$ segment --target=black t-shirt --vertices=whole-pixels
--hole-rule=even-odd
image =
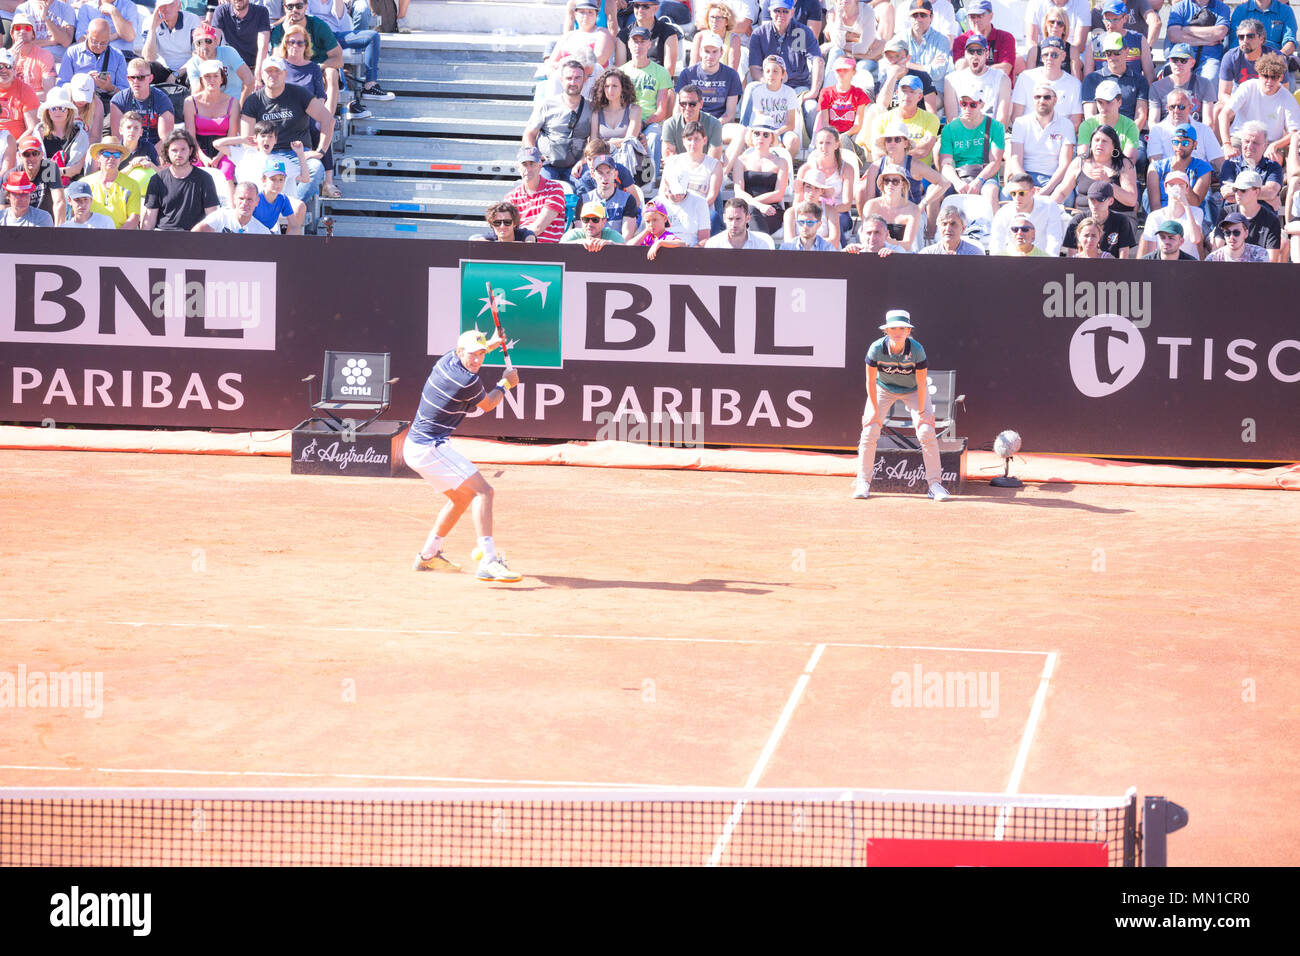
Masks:
[[[251,70],[256,64],[258,34],[263,31],[270,32],[270,20],[267,8],[251,2],[246,15],[242,20],[235,16],[231,5],[227,3],[220,3],[212,14],[212,26],[222,31],[225,44],[234,48]]]
[[[218,206],[219,200],[214,181],[207,173],[193,167],[186,177],[178,178],[173,175],[169,167],[165,167],[148,181],[144,204],[146,209],[159,209],[159,215],[154,228],[161,231],[188,231],[205,217],[207,209]]]
[[[671,38],[679,35],[677,29],[662,18],[657,18],[651,30],[651,48],[647,58],[664,66],[666,42]],[[621,28],[618,33],[618,38],[626,47],[631,27],[636,21],[629,19],[626,25]],[[678,59],[680,64],[682,57],[679,43]]]
[[[513,230],[515,242],[524,242],[530,237],[535,238],[535,232],[521,227],[517,227]],[[480,234],[480,238],[494,242],[499,241],[494,231],[490,230],[487,233]]]
[[[1162,259],[1159,250],[1140,257],[1143,260],[1158,261]],[[1177,259],[1181,260],[1199,261],[1196,257],[1180,249]]]
[[[31,195],[31,207],[40,209],[53,216],[54,209],[53,196],[54,189],[62,189],[62,179],[55,164],[49,158],[43,158],[37,173],[33,180],[35,188]],[[0,207],[7,206],[9,194],[7,191],[0,191]],[[16,168],[23,169],[20,162]]]
[[[1267,205],[1261,202],[1260,207],[1248,228],[1246,243],[1257,245],[1269,250],[1281,249],[1281,226],[1279,218]]]
[[[291,142],[300,141],[308,145],[311,141],[311,121],[307,111],[313,99],[311,93],[301,87],[286,83],[279,95],[272,99],[265,88],[250,94],[244,102],[241,112],[243,116],[250,117],[256,122],[266,121],[274,124],[277,129],[276,151],[291,151]]]
[[[1112,211],[1103,226],[1103,231],[1100,247],[1102,251],[1108,252],[1119,259],[1121,250],[1131,248],[1137,245],[1137,236],[1132,217],[1124,213]],[[1077,249],[1076,228],[1078,223],[1092,214],[1078,213],[1070,219],[1061,247],[1068,249]]]
[[[124,168],[132,161],[142,157],[148,160],[156,166],[159,165],[159,157],[156,148],[146,139],[142,135],[135,149],[126,157],[121,161],[121,167]]]

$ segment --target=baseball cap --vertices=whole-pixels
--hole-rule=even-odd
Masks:
[[[598,4],[593,1],[595,0],[579,0],[575,5],[575,9],[583,9],[598,10]]]
[[[1101,43],[1101,47],[1103,51],[1114,51],[1124,49],[1124,38],[1122,34],[1114,32],[1108,32],[1103,37]]]
[[[93,198],[93,193],[90,186],[84,180],[78,180],[71,183],[65,190],[65,194],[69,199],[84,198]]]
[[[972,78],[958,76],[953,79],[954,91],[959,98],[967,98],[983,103],[985,95],[982,86]]]
[[[723,47],[723,40],[716,32],[710,31],[703,31],[700,35],[700,50],[712,47],[721,50]]]
[[[911,0],[909,7],[909,14],[921,11],[928,12],[932,12],[933,8],[932,3],[928,0]]]
[[[276,175],[287,175],[286,167],[284,163],[277,160],[271,159],[266,161],[263,168],[263,176],[268,177]]]
[[[910,319],[910,312],[900,309],[895,309],[887,312],[885,317],[887,321],[878,328],[885,330],[892,328],[915,328]]]
[[[1090,187],[1087,194],[1087,199],[1102,202],[1112,199],[1114,195],[1114,190],[1112,184],[1108,182],[1094,182]]]
[[[1050,48],[1059,50],[1064,52],[1065,48],[1064,42],[1060,37],[1046,37],[1039,43],[1040,49],[1045,49]]]
[[[33,149],[41,151],[44,155],[44,149],[42,141],[35,137],[30,135],[26,135],[18,140],[17,147],[19,154]]]
[[[1179,43],[1167,50],[1166,58],[1183,57],[1194,60],[1195,54],[1193,49],[1189,44],[1183,43]]]
[[[1221,225],[1234,224],[1238,224],[1249,227],[1251,221],[1239,212],[1233,212],[1228,215],[1221,221]]]
[[[25,194],[33,192],[35,187],[25,171],[21,170],[15,170],[10,172],[4,183],[4,189],[8,192],[18,194]]]
[[[517,151],[516,158],[516,162],[535,162],[540,164],[542,161],[541,151],[534,146],[523,146]]]
[[[1122,96],[1122,91],[1118,84],[1112,80],[1106,80],[1099,83],[1094,94],[1094,100],[1112,100]]]
[[[966,14],[989,14],[993,12],[992,4],[987,0],[973,0],[975,1],[965,6]]]
[[[463,349],[470,352],[481,351],[487,351],[487,340],[484,334],[476,329],[462,332],[457,341],[457,349]]]
[[[1127,16],[1128,10],[1124,0],[1107,0],[1102,7],[1102,12],[1105,15],[1118,16]]]
[[[750,130],[763,130],[772,132],[776,132],[780,127],[771,116],[764,114],[760,114],[750,125]]]
[[[14,62],[14,58],[12,52],[8,49],[0,49],[0,64],[8,66],[12,66]]]
[[[987,50],[988,48],[988,42],[980,34],[974,34],[966,40],[965,45],[967,49],[973,48]]]
[[[18,26],[25,25],[34,29],[34,24],[31,18],[26,13],[16,12],[13,17],[12,22],[12,26]]]
[[[201,61],[198,67],[198,72],[200,76],[207,74],[219,74],[222,70],[223,66],[219,59],[215,59]]]
[[[1181,123],[1174,127],[1173,132],[1173,136],[1179,138],[1186,138],[1197,142],[1198,138],[1195,127],[1189,123]]]
[[[842,56],[835,60],[833,68],[835,72],[846,71],[856,71],[856,62],[852,57],[846,56]]]
[[[689,184],[687,176],[679,171],[666,174],[661,182],[665,192],[671,195],[681,195],[689,192]]]
[[[1027,223],[1032,226],[1035,226],[1033,220],[1029,214],[1025,213],[1017,213],[1012,218],[1010,222],[1013,224],[1022,222]]]
[[[603,166],[608,166],[611,168],[618,168],[610,153],[601,153],[591,159],[591,167],[594,169]]]
[[[897,52],[908,52],[908,45],[906,39],[896,33],[884,46],[884,51]]]
[[[1159,225],[1155,230],[1156,233],[1166,233],[1180,236],[1184,236],[1184,230],[1180,222],[1169,218]]]
[[[1256,171],[1248,169],[1239,172],[1232,185],[1235,190],[1263,187],[1263,180]]]
[[[602,203],[595,201],[589,201],[582,206],[580,211],[579,218],[584,218],[588,216],[595,216],[602,219],[606,218],[607,213],[605,207]]]
[[[629,31],[629,39],[641,38],[650,39],[652,36],[652,32],[650,29],[640,26],[634,26]]]
[[[643,208],[643,215],[653,212],[663,216],[668,219],[669,215],[662,203],[656,200],[652,200],[647,202]]]
[[[65,87],[72,102],[89,103],[94,96],[94,81],[88,73],[81,73],[73,76]]]
[[[898,85],[899,89],[910,89],[916,91],[923,91],[923,84],[919,77],[909,74],[899,80]]]
[[[1186,184],[1190,184],[1190,179],[1185,171],[1174,169],[1170,169],[1164,175],[1164,183],[1166,187],[1171,183],[1180,181]]]
[[[792,9],[793,5],[792,0],[772,0],[769,4],[769,10],[776,9]]]
[[[269,68],[274,68],[287,73],[287,64],[285,60],[277,56],[267,57],[263,62],[262,69],[264,71]]]

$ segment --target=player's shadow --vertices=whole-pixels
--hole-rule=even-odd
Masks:
[[[773,589],[795,587],[807,589],[804,583],[736,581],[721,579],[701,579],[691,582],[667,582],[661,581],[597,579],[569,576],[529,575],[529,579],[538,581],[551,588],[580,590],[597,589],[643,589],[682,592],[719,593],[758,595],[771,593]],[[834,589],[828,584],[825,588]]]
[[[1022,496],[1023,489],[1000,488],[986,485],[978,491],[965,491],[959,498],[969,498],[1004,501],[1013,505],[1055,509],[1083,510],[1091,513],[1113,515],[1133,513],[1131,509],[1123,508],[1109,508],[1067,499],[1052,499],[1029,496]],[[1063,494],[1067,494],[1075,490],[1076,484],[1065,482],[1043,482],[1035,484],[1035,489],[1041,493],[1049,492]]]

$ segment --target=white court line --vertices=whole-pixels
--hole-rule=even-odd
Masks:
[[[826,648],[826,644],[818,644],[798,680],[768,740],[744,786],[745,791],[753,791],[780,741],[811,677],[812,673]],[[714,847],[707,864],[710,868],[717,866],[734,829],[740,819],[747,801],[737,800],[719,838]]]
[[[757,639],[628,635],[474,631],[420,628],[307,625],[299,624],[281,629],[299,632],[305,628],[317,632],[373,634],[409,634],[443,636],[472,636],[542,638],[573,640],[785,646],[802,647],[844,647],[887,650],[927,651],[947,653],[1001,654],[1045,656],[1050,652],[1035,650],[848,642],[802,640],[768,641]],[[259,624],[227,624],[223,623],[127,621],[50,618],[0,618],[0,624],[9,623],[64,624],[94,626],[107,625],[135,627],[153,627],[238,630],[243,629],[276,630],[274,626]]]
[[[441,776],[298,772],[189,770],[179,769],[45,766],[31,765],[0,765],[0,771],[25,771],[126,774],[154,774],[199,776],[266,777],[317,779],[342,779],[461,784],[477,786],[483,785],[645,790],[715,790],[720,788],[703,785],[593,781],[557,781],[526,779],[449,777]]]
[[[1005,793],[1009,795],[1015,795],[1019,789],[1038,722],[1041,716],[1050,682],[1058,657],[1057,652],[1049,652],[1046,658],[1031,710]],[[1001,841],[1009,808],[1004,806],[1000,809],[994,838]]]

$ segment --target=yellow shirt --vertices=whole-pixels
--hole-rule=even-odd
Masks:
[[[901,107],[890,111],[878,113],[868,128],[859,134],[858,143],[869,153],[875,148],[877,139],[882,135],[886,127],[896,119],[907,127],[913,149],[928,137],[939,135],[939,117],[925,109],[919,107],[912,119],[907,119],[902,116]],[[928,155],[923,160],[929,165],[933,165]]]
[[[131,216],[139,216],[141,209],[141,194],[136,183],[119,172],[118,176],[110,183],[104,183],[103,172],[96,172],[82,179],[91,187],[93,198],[91,206],[92,211],[102,213],[113,220],[117,228],[121,228],[124,222]]]

